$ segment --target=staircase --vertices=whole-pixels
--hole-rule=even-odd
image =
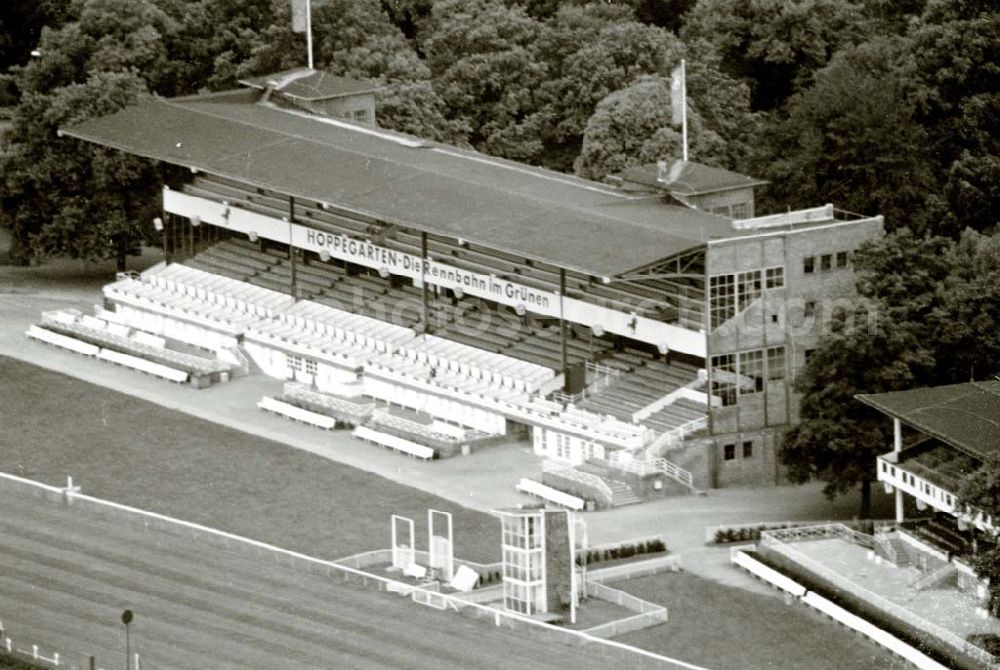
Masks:
[[[628,505],[641,503],[643,501],[626,483],[616,480],[605,479],[612,493],[612,499],[611,503],[612,507],[620,507]]]
[[[876,534],[876,545],[882,552],[889,561],[898,567],[906,567],[912,564],[906,547],[906,543],[895,534],[881,533]]]

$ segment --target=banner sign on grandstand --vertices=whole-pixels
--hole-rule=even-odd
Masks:
[[[260,237],[317,253],[327,252],[330,257],[391,274],[426,281],[439,287],[451,289],[460,288],[464,293],[549,317],[560,317],[560,299],[557,292],[545,291],[491,275],[473,272],[433,260],[428,261],[425,274],[421,257],[344,235],[330,233],[250,211],[164,188],[164,211],[187,217],[198,217],[203,222],[246,234],[252,233]],[[704,335],[681,327],[577,299],[564,297],[562,301],[562,313],[567,320],[592,327],[596,325],[608,332],[622,335],[651,344],[702,357],[706,351]]]

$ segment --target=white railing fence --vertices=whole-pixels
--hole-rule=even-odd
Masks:
[[[609,467],[642,476],[646,476],[654,474],[662,474],[690,488],[694,489],[692,473],[664,458],[636,458],[632,453],[622,450],[617,450],[609,453],[607,460],[601,462]]]

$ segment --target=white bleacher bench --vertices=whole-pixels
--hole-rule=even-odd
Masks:
[[[35,325],[31,325],[26,333],[28,337],[82,354],[90,356],[97,356],[100,351],[100,347],[45,329]]]
[[[188,381],[189,373],[141,358],[103,348],[97,356],[102,359],[172,381],[180,383]]]
[[[585,508],[585,501],[580,498],[556,489],[537,481],[526,478],[522,478],[516,486],[517,490],[578,512]]]
[[[352,433],[355,437],[378,444],[415,457],[427,460],[434,458],[436,452],[433,448],[393,435],[380,432],[365,426],[357,426]]]
[[[264,397],[257,404],[258,408],[327,430],[330,430],[336,427],[336,419],[319,413],[310,411],[271,397]]]

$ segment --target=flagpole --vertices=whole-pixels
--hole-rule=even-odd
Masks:
[[[309,69],[313,69],[314,62],[313,61],[313,45],[311,25],[311,0],[306,0],[305,4],[306,6],[306,26],[307,52],[307,63]]]
[[[683,161],[688,162],[688,144],[687,121],[686,88],[686,74],[685,59],[681,59],[681,83],[682,105],[682,131]]]

